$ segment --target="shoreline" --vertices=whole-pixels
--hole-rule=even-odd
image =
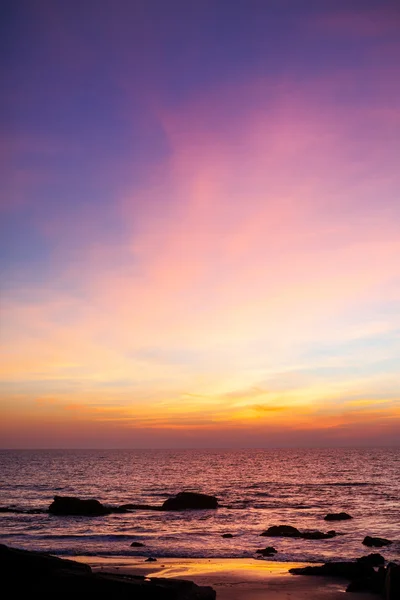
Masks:
[[[199,585],[213,587],[217,593],[217,600],[342,600],[348,582],[343,579],[324,577],[308,577],[289,573],[289,568],[306,566],[311,563],[301,563],[269,561],[260,559],[172,558],[157,558],[157,562],[146,562],[146,556],[124,557],[101,557],[75,556],[74,560],[88,564],[94,572],[114,573],[121,575],[140,575],[150,579],[159,578],[187,579]],[[369,593],[356,593],[355,600],[376,600],[377,596]]]

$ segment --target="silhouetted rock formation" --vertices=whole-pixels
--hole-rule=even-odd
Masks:
[[[300,538],[301,534],[299,530],[293,526],[287,525],[276,525],[268,528],[267,530],[260,534],[261,536],[276,537],[287,537]]]
[[[309,566],[289,569],[289,572],[293,574],[322,576],[339,577],[347,579],[353,579],[373,576],[375,572],[372,566],[357,562],[344,561],[342,562],[334,562],[326,563],[320,566]]]
[[[160,511],[162,507],[158,506],[141,504],[134,504],[131,503],[127,504],[121,505],[115,508],[111,508],[110,510],[117,513],[122,512],[128,512],[134,510],[145,510]]]
[[[218,502],[216,497],[214,496],[199,493],[187,492],[180,492],[175,497],[169,498],[164,502],[161,508],[163,510],[173,510],[196,509],[214,509],[218,508]]]
[[[229,533],[225,533],[224,535],[223,533],[221,537],[224,538],[232,538],[234,537],[233,534]]]
[[[147,562],[157,562],[157,559],[154,557],[149,557],[144,561]]]
[[[0,513],[4,513],[25,514],[43,514],[47,512],[46,510],[42,509],[18,509],[13,507],[3,506],[4,507],[0,507]]]
[[[2,567],[2,577],[1,582],[3,590],[9,590],[8,594],[14,598],[39,598],[43,600],[54,600],[54,598],[67,598],[72,597],[76,600],[86,600],[90,598],[103,599],[134,600],[215,600],[217,593],[210,587],[197,586],[192,581],[157,578],[149,580],[144,577],[98,573],[93,573],[88,565],[69,560],[61,559],[46,554],[14,549],[0,544],[0,563]]]
[[[328,513],[324,518],[324,520],[329,521],[333,521],[348,520],[353,518],[352,516],[345,512],[342,512],[338,513]]]
[[[361,557],[355,562],[336,562],[326,563],[321,566],[309,566],[302,568],[293,568],[288,571],[293,574],[337,577],[351,580],[346,589],[347,592],[366,592],[378,594],[386,600],[399,600],[400,596],[400,565],[393,563],[389,563],[388,567],[380,566],[377,571],[373,568],[379,561],[380,565],[384,559],[380,554],[372,554],[365,557]]]
[[[361,557],[357,559],[357,562],[369,565],[374,567],[383,566],[385,562],[384,558],[381,554],[377,553],[371,553],[371,554],[364,556]]]
[[[273,556],[278,552],[274,547],[268,546],[267,548],[261,549],[256,550],[256,554],[259,554],[265,557],[269,557]]]
[[[381,567],[378,571],[373,573],[371,576],[358,578],[350,582],[346,589],[346,592],[367,592],[382,595],[384,589],[386,576],[387,575],[385,567]]]
[[[331,530],[326,533],[318,531],[305,531],[301,533],[301,538],[304,539],[316,540],[323,539],[329,539],[337,536],[338,534],[333,530]]]
[[[383,547],[392,544],[393,542],[389,540],[384,538],[376,537],[366,536],[363,541],[362,543],[367,546],[370,547]]]
[[[83,516],[101,516],[111,513],[111,509],[104,506],[97,500],[94,499],[84,500],[74,497],[55,496],[53,502],[48,509],[50,514],[66,516],[72,515]]]
[[[143,547],[146,545],[143,543],[134,541],[129,545],[132,547]]]
[[[400,597],[400,565],[393,563],[389,563],[386,572],[385,584],[384,586],[385,600],[398,600]]]
[[[272,526],[259,535],[269,537],[281,537],[298,538],[314,540],[327,539],[332,538],[338,535],[335,531],[332,530],[326,533],[318,531],[301,531],[294,527],[289,525],[279,525],[275,526]]]

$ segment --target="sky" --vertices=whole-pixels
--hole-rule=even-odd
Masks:
[[[400,4],[387,0],[234,0],[12,0],[2,3],[0,129],[0,446],[4,448],[114,448],[340,446],[400,445]]]

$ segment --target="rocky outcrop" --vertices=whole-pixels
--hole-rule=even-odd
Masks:
[[[162,507],[158,506],[142,504],[135,504],[129,503],[127,504],[122,505],[112,508],[110,508],[111,512],[118,513],[122,513],[129,512],[135,510],[145,510],[160,511]]]
[[[369,577],[373,576],[375,572],[373,567],[358,562],[344,561],[342,562],[334,562],[326,563],[320,566],[309,566],[289,569],[289,572],[293,574],[304,575],[339,577],[347,579],[355,579]]]
[[[275,525],[277,526],[272,526],[259,535],[269,537],[280,537],[299,538],[313,540],[327,539],[332,538],[338,535],[335,531],[331,530],[326,533],[318,531],[301,531],[294,527],[289,525]]]
[[[386,569],[382,566],[378,571],[374,571],[372,575],[355,579],[346,587],[346,592],[367,592],[382,595],[383,590],[385,585],[386,573]]]
[[[224,533],[226,534],[222,534],[221,537],[223,538],[227,538],[229,539],[234,537],[233,534],[229,533]]]
[[[389,563],[386,571],[386,575],[384,587],[384,596],[385,600],[398,600],[400,597],[400,565],[396,563]]]
[[[366,536],[363,541],[363,545],[365,545],[369,547],[383,547],[389,545],[393,543],[392,541],[384,538],[376,537]]]
[[[200,493],[186,492],[180,492],[174,497],[169,498],[162,504],[161,510],[175,510],[198,509],[214,509],[218,508],[218,502],[216,497]]]
[[[385,564],[385,560],[383,556],[381,554],[377,553],[371,553],[371,554],[364,556],[361,557],[357,559],[357,562],[369,565],[373,567],[377,567],[382,566]]]
[[[83,500],[76,497],[59,496],[55,496],[53,501],[48,510],[52,514],[56,515],[69,516],[73,515],[78,516],[100,516],[112,513],[111,509],[104,506],[97,500],[93,499]]]
[[[135,541],[130,544],[130,547],[144,547],[145,545],[146,544],[139,542]]]
[[[317,540],[324,539],[329,539],[337,536],[338,534],[333,530],[327,532],[326,533],[318,531],[306,531],[302,532],[300,537],[303,539]]]
[[[288,525],[276,525],[268,528],[267,530],[260,534],[261,536],[272,537],[284,537],[301,538],[301,532],[296,528],[292,526]]]
[[[350,580],[345,592],[366,592],[377,594],[385,600],[399,600],[400,596],[400,565],[390,562],[386,568],[382,565],[383,557],[379,554],[372,554],[365,557],[361,557],[355,562],[338,562],[326,563],[321,566],[309,566],[302,568],[294,568],[289,570],[292,574],[336,577]],[[379,563],[380,565],[377,571],[373,568]]]
[[[8,507],[9,506],[4,506],[0,507],[0,513],[4,513],[23,514],[45,514],[47,511],[43,509],[18,509],[12,506]]]
[[[210,587],[198,586],[191,581],[159,578],[148,579],[138,576],[117,575],[104,573],[93,573],[89,566],[74,561],[57,558],[46,554],[14,549],[0,544],[0,563],[2,567],[2,590],[11,590],[12,598],[39,598],[43,600],[54,600],[54,598],[67,598],[72,597],[76,600],[85,600],[89,598],[118,598],[118,600],[183,600],[215,600],[217,593]]]
[[[265,557],[271,557],[275,555],[278,551],[273,547],[272,546],[268,546],[267,548],[261,549],[256,550],[256,554],[259,554]]]
[[[333,521],[348,520],[353,518],[352,516],[345,512],[342,512],[338,513],[328,513],[324,518],[324,520],[329,521]]]

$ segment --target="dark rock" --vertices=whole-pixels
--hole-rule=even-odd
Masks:
[[[39,598],[43,600],[54,600],[54,598],[73,598],[77,600],[86,600],[90,598],[102,599],[137,600],[215,600],[217,593],[210,587],[199,586],[190,581],[158,578],[147,579],[142,576],[117,575],[105,573],[93,573],[88,565],[69,560],[62,559],[38,552],[31,552],[14,549],[0,544],[1,583],[3,590],[12,590],[12,598]],[[6,591],[7,598],[11,593]]]
[[[270,526],[267,530],[260,534],[261,536],[272,537],[282,537],[299,538],[312,540],[327,539],[332,538],[339,534],[334,531],[330,531],[326,533],[318,531],[307,531],[301,532],[296,528],[292,526],[288,525],[279,525],[277,526]]]
[[[333,530],[326,533],[319,531],[306,531],[301,533],[301,538],[306,539],[314,540],[325,539],[329,539],[337,536],[338,534],[334,531]]]
[[[101,504],[98,500],[92,499],[84,500],[74,497],[69,497],[55,496],[53,502],[48,509],[51,514],[66,516],[72,515],[83,516],[100,516],[110,514],[111,510]]]
[[[225,533],[227,534],[222,534],[221,537],[224,538],[232,538],[234,537],[233,534],[229,533]]]
[[[356,579],[350,582],[346,588],[346,592],[366,592],[378,594],[382,593],[382,582],[377,574],[371,577]]]
[[[329,521],[349,520],[353,518],[352,516],[345,512],[341,512],[339,513],[328,513],[324,518],[324,520]]]
[[[216,509],[218,506],[218,502],[216,497],[209,495],[199,493],[187,492],[180,492],[175,497],[169,498],[164,502],[161,508],[163,510],[173,510],[196,509]]]
[[[149,557],[144,561],[147,562],[157,562],[157,559],[153,557]]]
[[[132,504],[128,503],[130,504],[124,504],[112,509],[112,512],[128,512],[132,510],[150,510],[157,511],[161,510],[161,507],[152,505],[138,504]]]
[[[339,577],[351,580],[361,578],[373,577],[375,573],[373,567],[362,563],[347,561],[349,562],[334,562],[326,563],[320,566],[309,566],[289,569],[289,572],[293,574],[322,576]]]
[[[384,584],[384,596],[385,600],[398,600],[400,597],[400,565],[396,563],[389,563],[386,572],[386,576]]]
[[[367,546],[370,547],[381,547],[389,545],[393,543],[393,542],[389,540],[384,538],[376,537],[366,536],[363,541],[362,543]]]
[[[270,526],[267,530],[260,534],[261,536],[274,537],[287,537],[298,538],[303,536],[298,529],[292,526],[288,525],[278,525],[276,526]]]
[[[3,506],[4,507],[0,507],[0,513],[4,513],[23,514],[44,514],[48,511],[41,509],[19,509],[11,507]]]
[[[144,543],[133,541],[135,542],[132,542],[130,546],[133,547],[144,547],[145,545]]]
[[[377,553],[372,553],[366,556],[363,556],[357,559],[357,562],[369,565],[373,567],[376,567],[384,565],[385,561],[384,557],[381,554]]]
[[[256,550],[256,554],[260,554],[263,556],[269,557],[272,556],[278,552],[274,547],[268,546],[267,548],[261,549]]]

